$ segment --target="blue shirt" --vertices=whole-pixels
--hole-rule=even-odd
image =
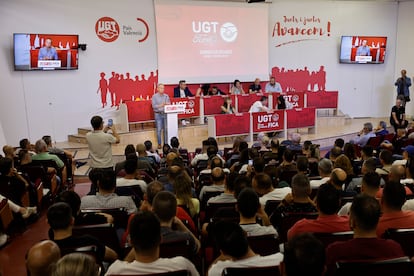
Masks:
[[[164,93],[163,94],[157,93],[153,95],[152,100],[152,107],[155,113],[163,113],[164,111],[164,106],[159,106],[162,104],[170,104],[170,99],[168,95]]]
[[[277,82],[276,81],[274,85],[273,86],[270,82],[266,84],[265,88],[265,92],[280,92],[278,93],[282,92],[282,90],[281,85]]]
[[[356,56],[369,56],[370,54],[370,50],[369,46],[359,46],[357,49]]]
[[[42,47],[39,51],[38,60],[58,60],[58,56],[56,51],[55,48],[51,47],[51,48],[46,47]]]

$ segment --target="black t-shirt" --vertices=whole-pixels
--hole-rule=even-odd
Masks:
[[[249,90],[251,90],[256,93],[260,91],[261,90],[261,86],[260,84],[258,85],[252,84],[251,86],[250,84]]]
[[[67,252],[71,250],[71,249],[83,247],[88,246],[96,246],[97,250],[96,254],[97,262],[101,262],[104,260],[105,252],[105,247],[102,243],[92,236],[88,235],[83,235],[81,236],[76,236],[78,237],[73,236],[60,240],[54,240],[54,242],[58,245],[62,252]]]
[[[402,122],[403,118],[403,116],[405,113],[405,107],[403,106],[398,106],[400,107],[394,106],[393,105],[391,112],[390,119],[390,123],[393,125],[395,123],[393,118],[392,113],[395,113],[396,115],[397,120],[400,122]]]

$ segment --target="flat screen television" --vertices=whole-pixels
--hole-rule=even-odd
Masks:
[[[385,56],[386,50],[387,37],[377,36],[342,36],[341,40],[340,51],[340,63],[363,64],[379,64],[384,63]]]
[[[14,69],[18,71],[47,70],[74,70],[78,69],[78,35],[62,34],[38,34],[16,33],[13,35],[14,41],[13,47],[14,53]]]

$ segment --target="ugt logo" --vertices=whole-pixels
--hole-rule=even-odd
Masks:
[[[112,42],[116,40],[119,36],[120,32],[120,28],[118,24],[113,18],[107,17],[103,17],[97,20],[95,27],[95,31],[97,35],[102,41],[107,42]]]

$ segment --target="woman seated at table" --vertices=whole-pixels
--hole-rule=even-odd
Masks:
[[[245,94],[245,92],[242,87],[240,80],[236,79],[234,82],[233,87],[231,89],[230,94]]]
[[[235,112],[234,107],[232,105],[232,99],[229,97],[225,97],[224,100],[223,105],[221,107],[221,113],[224,114],[234,114]]]

